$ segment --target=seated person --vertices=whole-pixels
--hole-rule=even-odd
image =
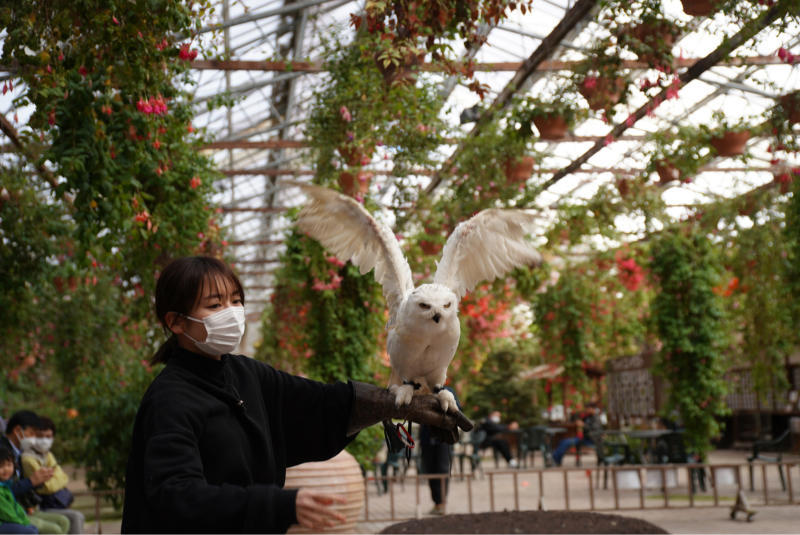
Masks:
[[[8,534],[12,533],[21,534],[37,534],[38,530],[32,525],[24,509],[16,500],[11,489],[11,481],[15,473],[14,462],[14,454],[12,450],[4,445],[0,445],[0,534]]]
[[[68,518],[62,514],[37,510],[41,499],[34,489],[49,480],[53,474],[53,469],[48,467],[41,467],[27,478],[22,474],[21,455],[23,451],[31,451],[33,444],[36,440],[36,428],[39,422],[39,418],[34,412],[27,410],[21,410],[14,413],[9,419],[4,436],[0,437],[0,444],[11,450],[14,456],[14,472],[9,482],[9,486],[16,500],[26,511],[32,525],[42,534],[67,534],[70,522]]]
[[[40,416],[36,429],[36,439],[27,451],[23,451],[21,458],[24,476],[29,477],[42,467],[53,468],[53,476],[34,490],[42,499],[40,506],[41,510],[62,514],[68,518],[70,523],[69,534],[79,534],[83,532],[84,516],[80,511],[68,509],[74,498],[67,486],[69,478],[57,462],[51,450],[55,433],[55,423],[47,417]]]
[[[478,427],[486,432],[486,438],[480,446],[482,448],[491,446],[493,450],[501,454],[511,468],[516,468],[518,465],[517,460],[512,457],[509,442],[504,438],[497,435],[510,430],[515,430],[519,428],[517,422],[512,422],[507,425],[501,423],[501,412],[494,409]]]
[[[602,424],[597,403],[592,402],[587,405],[585,412],[581,415],[581,419],[577,420],[577,431],[576,436],[562,439],[552,454],[553,460],[557,466],[561,466],[562,460],[567,451],[574,446],[582,445],[593,446],[594,444],[593,438],[598,432],[602,430]]]

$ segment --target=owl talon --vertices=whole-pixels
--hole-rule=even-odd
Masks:
[[[413,385],[409,384],[405,384],[401,385],[391,385],[389,389],[395,396],[395,406],[398,407],[410,404],[415,390]]]
[[[458,407],[454,395],[450,391],[440,387],[438,387],[439,389],[436,395],[439,399],[440,404],[442,408],[443,412],[458,412]]]

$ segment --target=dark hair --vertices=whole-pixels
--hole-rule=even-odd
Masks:
[[[40,416],[38,425],[36,426],[37,430],[45,431],[50,429],[55,437],[56,432],[56,428],[54,422],[49,418],[45,416]]]
[[[227,264],[216,258],[203,256],[179,258],[168,264],[161,273],[156,284],[155,297],[155,308],[156,314],[166,333],[171,333],[166,321],[166,315],[170,312],[176,312],[183,315],[188,315],[199,303],[207,287],[215,287],[219,278],[229,281],[239,294],[243,304],[245,300],[244,290],[237,276]],[[168,340],[161,346],[151,359],[151,364],[166,362],[171,349],[177,345],[177,338],[173,333]]]
[[[14,463],[15,459],[14,452],[8,447],[3,444],[0,444],[0,464],[8,460]]]
[[[36,428],[39,424],[40,419],[35,412],[28,410],[20,410],[13,414],[8,421],[6,427],[6,434],[10,434],[17,426],[24,428],[23,429],[31,427]]]

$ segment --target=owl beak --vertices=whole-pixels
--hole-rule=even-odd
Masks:
[[[432,318],[434,322],[435,322],[438,324],[441,317],[442,316],[438,313],[436,313]]]

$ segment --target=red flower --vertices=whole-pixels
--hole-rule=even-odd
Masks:
[[[136,222],[144,222],[148,221],[150,216],[149,215],[147,211],[143,211],[137,214],[136,214],[135,218],[134,218]]]
[[[196,189],[197,187],[201,185],[202,181],[201,180],[198,176],[195,176],[191,178],[190,182],[190,186],[192,189]]]
[[[81,65],[78,69],[79,74],[84,77],[86,76],[88,72],[85,66]]]
[[[593,76],[587,76],[583,81],[583,87],[586,89],[592,89],[596,87],[598,81],[597,77]]]

